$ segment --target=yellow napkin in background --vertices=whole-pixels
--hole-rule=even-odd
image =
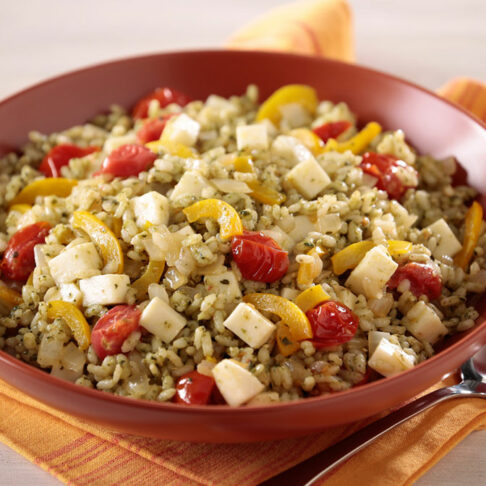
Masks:
[[[38,402],[0,380],[0,440],[64,482],[73,485],[141,485],[146,483],[169,485],[253,485],[286,469],[347,436],[373,419],[338,427],[319,434],[302,438],[260,443],[227,445],[185,443],[133,436],[112,432],[100,426],[82,421]],[[486,401],[478,399],[461,399],[441,404],[401,425],[349,460],[325,480],[325,486],[362,485],[399,486],[411,484],[473,430],[486,426]],[[345,0],[312,0],[278,8],[236,33],[228,43],[228,47],[280,50],[321,55],[351,61],[354,57],[351,11]],[[460,78],[450,82],[439,91],[442,95],[460,104],[486,122],[486,86],[480,82]],[[426,392],[446,384],[442,382]]]

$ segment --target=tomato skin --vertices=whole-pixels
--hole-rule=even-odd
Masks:
[[[119,147],[111,152],[105,159],[99,173],[104,174],[110,174],[116,177],[120,177],[124,178],[132,176],[136,176],[141,172],[147,170],[153,163],[158,156],[145,146],[136,144],[127,144]]]
[[[232,243],[232,252],[233,258],[245,279],[267,283],[271,283],[283,277],[288,270],[289,262],[288,253],[280,248],[280,246],[271,238],[262,233],[245,231],[242,235],[234,236]]]
[[[165,116],[160,119],[150,119],[145,122],[142,127],[138,130],[137,134],[137,138],[140,143],[143,144],[153,141],[159,140],[168,120],[176,115],[170,114]]]
[[[129,336],[134,331],[139,327],[141,312],[137,307],[128,305],[119,305],[114,307],[104,314],[96,323],[91,334],[91,343],[97,356],[102,360],[107,356],[120,353],[123,343]]]
[[[192,371],[182,376],[178,381],[176,385],[176,389],[175,402],[190,405],[205,405],[209,403],[215,385],[215,381],[212,377],[202,374],[196,371]]]
[[[329,300],[306,312],[306,314],[311,324],[314,336],[312,342],[316,348],[329,347],[335,346],[351,340],[358,330],[359,322],[358,316],[351,311],[347,306],[336,301]]]
[[[0,266],[2,273],[9,279],[21,282],[25,282],[35,268],[34,247],[38,244],[43,244],[52,226],[47,222],[38,222],[23,228],[18,231],[10,238]]]
[[[62,144],[54,147],[47,153],[39,167],[39,171],[43,173],[47,177],[60,177],[60,169],[69,164],[69,161],[73,158],[79,158],[100,150],[100,147],[94,146],[84,148],[71,144]]]
[[[423,295],[425,295],[431,300],[437,299],[441,296],[442,290],[442,283],[441,276],[432,268],[428,265],[412,262],[410,262],[397,269],[387,284],[389,288],[396,289],[404,279],[410,281],[410,291],[418,298]]]
[[[325,123],[313,129],[314,133],[321,138],[321,140],[325,143],[331,138],[335,139],[336,138],[350,128],[352,124],[348,121],[344,120],[343,121],[331,122]]]
[[[156,89],[156,90],[142,98],[137,102],[132,112],[132,117],[136,119],[145,118],[148,116],[148,110],[150,102],[155,99],[159,101],[161,109],[172,103],[175,103],[182,107],[188,104],[192,99],[184,93],[168,87],[162,87]]]

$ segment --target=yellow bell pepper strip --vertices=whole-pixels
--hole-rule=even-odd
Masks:
[[[324,152],[325,145],[319,136],[318,136],[312,131],[306,128],[297,128],[299,129],[294,129],[289,132],[289,135],[296,138],[307,148],[311,151],[314,156],[316,156]]]
[[[359,154],[363,152],[375,137],[381,133],[382,128],[377,122],[370,122],[358,133],[348,140],[343,142],[338,142],[332,138],[328,140],[324,148],[324,152],[335,151],[342,153],[349,150],[354,154]]]
[[[464,270],[467,268],[472,257],[480,235],[483,218],[483,207],[475,200],[466,213],[465,222],[465,229],[462,249],[456,255],[453,262]]]
[[[98,248],[104,261],[105,266],[109,264],[111,273],[122,273],[124,264],[123,253],[118,239],[106,224],[90,213],[85,211],[75,211],[72,217],[72,227],[80,229],[86,232]]]
[[[90,344],[91,333],[90,328],[83,314],[74,304],[62,301],[49,301],[47,308],[47,315],[48,319],[53,320],[57,318],[62,318],[71,330],[78,345],[81,350],[86,350]]]
[[[288,325],[283,321],[277,322],[276,337],[277,346],[279,353],[286,357],[292,355],[300,349],[300,344],[293,337],[291,333]]]
[[[366,240],[349,245],[331,257],[331,262],[333,267],[333,271],[336,275],[340,275],[348,270],[356,267],[368,251],[372,249],[375,246],[373,242],[374,241]]]
[[[161,140],[149,142],[144,145],[148,148],[153,152],[157,154],[163,151],[165,151],[172,155],[177,156],[183,158],[188,158],[196,156],[195,152],[188,147],[179,143],[166,143]]]
[[[14,211],[24,214],[32,208],[33,207],[29,204],[15,204],[11,206],[10,205],[9,211]]]
[[[316,92],[312,87],[305,85],[293,84],[284,86],[275,91],[261,106],[256,116],[256,122],[268,119],[278,126],[282,117],[281,107],[289,104],[298,103],[313,115],[317,109],[318,101]]]
[[[217,199],[206,199],[195,203],[190,206],[182,209],[190,224],[202,218],[213,218],[217,220],[220,225],[220,233],[221,239],[226,240],[243,233],[243,226],[240,218],[236,210],[229,204],[224,201]]]
[[[322,272],[323,265],[318,249],[314,248],[307,252],[307,256],[311,257],[313,261],[305,262],[301,262],[298,269],[297,276],[297,284],[300,286],[307,286],[312,284],[317,276]]]
[[[121,218],[118,218],[114,217],[112,221],[112,230],[116,237],[119,238],[121,237],[121,231],[123,226],[123,222]]]
[[[262,184],[257,181],[247,181],[246,183],[252,192],[248,194],[257,201],[264,204],[272,205],[276,204],[280,205],[285,201],[286,197],[284,194],[277,191],[271,188],[263,186]]]
[[[65,197],[69,196],[74,186],[78,184],[78,181],[73,179],[59,178],[46,178],[44,179],[37,180],[24,187],[9,203],[9,208],[18,204],[34,204],[37,196],[51,196]]]
[[[400,256],[406,254],[410,252],[413,246],[411,242],[400,240],[388,240],[387,243],[388,252],[390,253],[390,256],[395,257]]]
[[[22,297],[20,293],[12,289],[6,285],[2,282],[0,282],[0,302],[10,309],[18,305],[23,301]]]
[[[253,161],[252,161],[251,157],[247,156],[239,156],[234,159],[233,164],[234,170],[238,172],[247,173],[253,173],[254,171]]]
[[[132,283],[132,288],[134,288],[136,292],[136,296],[138,300],[144,299],[147,294],[149,285],[153,283],[158,283],[161,277],[165,266],[165,262],[161,261],[150,260],[143,274],[137,280]]]
[[[242,301],[254,305],[257,310],[270,312],[276,315],[289,326],[290,332],[293,340],[298,341],[313,338],[313,333],[310,323],[303,311],[295,304],[289,300],[279,296],[267,293],[252,293],[244,296]]]
[[[295,303],[304,313],[311,309],[315,307],[321,303],[330,299],[330,297],[324,290],[321,285],[315,285],[308,288],[302,292],[295,298]]]

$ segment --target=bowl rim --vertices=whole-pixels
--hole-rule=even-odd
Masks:
[[[12,367],[23,374],[28,374],[37,380],[46,380],[56,387],[66,387],[75,394],[81,394],[92,399],[110,402],[134,408],[173,411],[183,414],[202,413],[206,415],[222,414],[227,415],[241,415],[257,413],[273,413],[274,409],[283,410],[311,407],[317,402],[326,401],[339,403],[351,394],[358,399],[377,388],[386,388],[407,380],[409,375],[419,373],[424,367],[429,368],[436,363],[443,364],[447,359],[448,353],[459,348],[477,343],[476,353],[482,345],[476,339],[479,334],[483,333],[486,326],[486,319],[478,324],[465,336],[413,368],[390,377],[384,377],[357,387],[335,393],[268,405],[237,407],[218,405],[198,405],[184,406],[170,402],[160,402],[139,398],[126,397],[82,386],[54,376],[7,353],[0,349],[0,362],[8,367]],[[45,85],[104,67],[137,60],[166,57],[226,55],[235,56],[259,56],[263,58],[298,59],[305,59],[309,62],[323,63],[362,71],[370,75],[378,76],[419,91],[438,100],[463,114],[485,131],[486,123],[460,106],[417,84],[389,73],[362,65],[316,56],[264,50],[260,51],[251,50],[209,49],[203,48],[165,51],[126,56],[99,62],[49,77],[37,83],[28,86],[0,100],[1,106]],[[29,393],[19,389],[23,393]]]

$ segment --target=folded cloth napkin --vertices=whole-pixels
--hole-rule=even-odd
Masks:
[[[147,483],[169,485],[254,485],[300,462],[364,426],[373,419],[331,429],[319,434],[302,438],[260,443],[227,445],[185,443],[120,434],[70,416],[38,402],[0,380],[0,440],[64,482],[73,485],[104,485],[108,484],[139,485]],[[326,486],[339,486],[351,484],[390,486],[410,485],[472,431],[486,426],[486,401],[479,399],[461,399],[438,405],[401,425],[352,458],[325,479]],[[233,36],[229,43],[230,47],[282,50],[323,55],[351,61],[354,57],[350,9],[345,0],[314,0],[276,9]],[[486,121],[486,86],[479,82],[459,77],[445,86],[438,92]],[[441,382],[425,393],[448,383]]]

